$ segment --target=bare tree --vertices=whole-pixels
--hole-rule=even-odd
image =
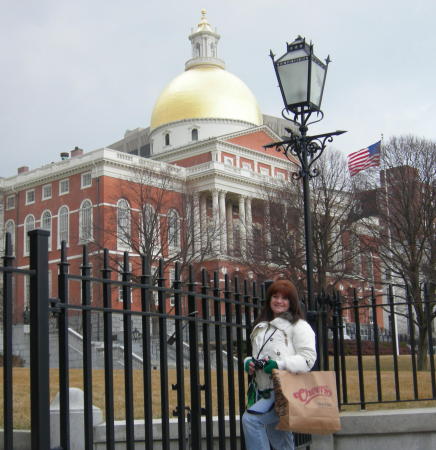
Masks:
[[[321,292],[335,285],[349,269],[348,263],[355,255],[357,249],[345,250],[345,237],[353,232],[352,226],[356,201],[347,172],[345,159],[340,152],[328,151],[318,161],[319,175],[311,180],[314,266],[314,277],[317,291]],[[292,179],[269,184],[262,187],[261,197],[264,199],[263,212],[259,223],[253,225],[253,239],[248,248],[245,263],[257,274],[262,276],[282,273],[297,281],[302,289],[305,277],[304,208],[301,181]]]
[[[121,180],[119,191],[116,196],[117,208],[114,208],[104,227],[107,236],[116,242],[118,249],[128,251],[134,254],[143,256],[155,282],[157,274],[153,268],[157,266],[160,259],[164,260],[164,269],[173,265],[176,261],[180,263],[182,274],[189,265],[195,263],[199,264],[211,255],[212,242],[219,232],[218,228],[212,229],[210,225],[202,237],[199,225],[195,219],[195,210],[198,206],[195,202],[195,196],[179,173],[178,168],[171,166],[164,168],[160,167],[138,167],[128,181]],[[114,263],[121,269],[119,258],[113,258]]]
[[[391,138],[383,148],[383,167],[380,175],[381,186],[375,190],[377,194],[377,205],[370,214],[379,218],[378,225],[368,220],[367,227],[378,243],[379,254],[386,272],[387,281],[400,280],[409,287],[409,291],[415,314],[414,320],[419,331],[418,342],[418,366],[420,370],[425,368],[427,360],[428,338],[428,327],[422,295],[422,282],[429,282],[430,295],[434,300],[436,278],[435,273],[436,256],[435,252],[436,246],[435,226],[436,222],[436,143],[413,136],[401,136]],[[436,317],[436,303],[431,304],[431,318]]]
[[[313,179],[312,190],[312,208],[314,265],[316,272],[315,281],[318,292],[327,290],[328,286],[335,286],[346,274],[355,276],[357,272],[353,268],[352,262],[360,252],[360,245],[350,245],[354,241],[360,242],[360,233],[355,225],[355,215],[357,203],[348,174],[346,159],[339,151],[331,151],[324,153],[318,164],[319,175]]]

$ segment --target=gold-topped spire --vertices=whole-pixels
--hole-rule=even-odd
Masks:
[[[198,25],[197,32],[202,31],[212,31],[210,25],[207,20],[206,15],[207,12],[206,9],[202,9],[201,12],[202,17]]]

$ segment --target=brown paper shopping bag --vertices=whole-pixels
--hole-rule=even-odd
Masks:
[[[335,375],[332,371],[315,371],[307,373],[294,374],[284,370],[273,370],[273,377],[276,401],[275,408],[280,420],[276,429],[312,434],[329,434],[340,430],[341,428],[338,408]]]

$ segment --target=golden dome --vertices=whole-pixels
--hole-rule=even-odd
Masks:
[[[262,124],[262,116],[256,100],[252,92],[239,78],[217,66],[211,65],[199,65],[191,68],[178,76],[168,84],[159,97],[154,107],[151,118],[151,129],[173,122],[186,119],[214,118],[239,120],[258,125]]]

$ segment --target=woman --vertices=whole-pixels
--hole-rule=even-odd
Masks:
[[[244,367],[247,373],[254,376],[255,385],[255,399],[259,400],[245,412],[242,418],[245,440],[247,450],[269,450],[271,445],[273,449],[288,450],[294,450],[293,436],[291,432],[274,430],[279,420],[274,410],[272,399],[274,395],[272,377],[272,369],[287,370],[294,373],[310,371],[316,360],[315,335],[311,327],[303,318],[296,288],[289,280],[278,280],[269,287],[266,294],[266,303],[255,323],[250,337],[252,345],[252,356],[245,359]]]

